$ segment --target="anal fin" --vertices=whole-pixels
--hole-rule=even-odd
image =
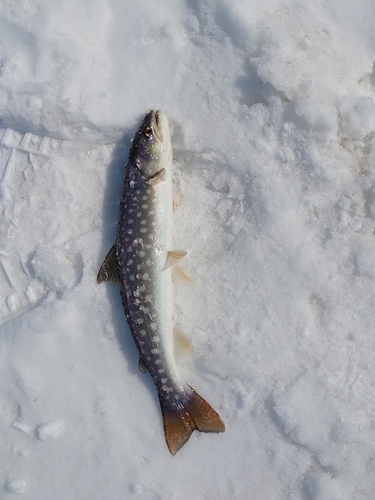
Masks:
[[[174,337],[174,345],[175,353],[176,357],[181,357],[189,353],[193,353],[194,349],[190,341],[186,335],[178,325],[174,325],[173,331]]]
[[[113,245],[104,260],[101,266],[97,276],[97,282],[99,283],[111,281],[121,286],[121,280],[118,268],[116,254],[116,250],[115,245]]]
[[[172,269],[172,275],[173,279],[177,282],[186,282],[193,283],[192,279],[190,278],[188,274],[183,271],[178,265],[174,265]]]

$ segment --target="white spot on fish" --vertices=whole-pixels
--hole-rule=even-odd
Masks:
[[[146,330],[142,329],[141,331],[140,329],[140,334],[141,336],[145,336],[146,334]]]
[[[132,252],[133,250],[132,246],[130,246],[127,248],[127,252]]]
[[[145,245],[146,249],[151,249],[152,247],[152,245],[151,244],[147,244]]]
[[[160,341],[160,337],[156,335],[152,338],[153,342],[154,342],[156,343]]]
[[[158,371],[159,374],[161,374],[165,372],[165,369],[164,368],[160,368]]]
[[[144,319],[140,317],[136,320],[136,321],[139,325],[144,323]]]
[[[148,273],[144,273],[142,276],[142,277],[144,280],[148,280],[149,278],[149,274]]]
[[[132,219],[128,219],[127,223],[130,224],[131,224],[135,221]]]
[[[140,227],[140,232],[142,233],[146,233],[147,232],[147,228],[142,227],[141,229]]]
[[[143,209],[147,209],[148,208],[148,204],[144,203],[146,204],[142,204],[141,208]]]
[[[127,229],[127,234],[133,234],[133,229],[129,228],[131,229]]]
[[[129,276],[129,278],[131,281],[135,281],[135,275],[133,274]]]
[[[151,351],[151,353],[155,355],[160,353],[160,350],[157,348],[153,348]]]
[[[145,263],[146,263],[146,265],[150,266],[152,263],[151,259],[147,259]]]
[[[146,189],[146,193],[149,194],[151,194],[151,189]]]
[[[142,213],[143,212],[138,212],[137,215],[137,217],[141,217]]]
[[[153,215],[154,214],[154,210],[150,210],[148,213],[150,214],[148,215]]]
[[[142,200],[148,200],[148,196],[142,196]]]
[[[143,225],[145,225],[147,221],[145,220],[147,219],[142,219],[144,220],[141,220],[140,224]]]
[[[142,250],[139,252],[139,256],[142,258],[145,257],[146,254],[144,250]]]
[[[147,302],[151,302],[152,298],[151,295],[146,295],[145,298],[146,303]]]
[[[129,259],[127,263],[127,265],[129,265],[133,264],[133,259]]]
[[[139,264],[137,264],[137,270],[141,270],[142,268],[143,267]]]
[[[146,286],[142,284],[142,285],[139,286],[139,290],[140,292],[144,292],[146,290]]]
[[[156,359],[155,361],[155,365],[157,365],[161,364],[162,360],[161,362],[161,359]]]
[[[163,377],[162,379],[161,377],[161,383],[163,384],[167,384],[165,383],[169,380],[167,378]]]
[[[151,322],[150,325],[149,324],[151,330],[154,331],[156,330],[156,324],[153,322]]]

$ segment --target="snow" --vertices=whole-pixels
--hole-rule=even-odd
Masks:
[[[72,2],[4,1],[0,15],[0,238],[0,490],[4,499],[20,496],[33,500],[142,498],[147,499],[358,500],[375,498],[374,362],[375,280],[375,4],[369,0],[284,1],[196,0],[162,2],[106,0]],[[175,162],[175,247],[189,251],[182,265],[193,281],[192,286],[178,284],[175,293],[176,321],[193,343],[196,353],[178,362],[185,379],[216,408],[227,425],[225,434],[195,434],[175,458],[170,455],[165,444],[156,392],[149,376],[139,373],[137,353],[128,330],[116,286],[95,284],[97,272],[114,239],[122,177],[130,141],[145,111],[160,108],[170,119]]]

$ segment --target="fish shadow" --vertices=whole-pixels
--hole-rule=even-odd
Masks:
[[[115,241],[121,190],[129,151],[131,144],[131,140],[139,125],[135,125],[132,129],[125,134],[116,144],[113,150],[111,160],[107,167],[107,171],[103,210],[103,233],[102,246],[98,260],[98,271],[105,257]],[[150,375],[146,376],[138,370],[139,354],[134,342],[124,314],[120,292],[120,288],[113,283],[106,284],[115,334],[119,347],[123,354],[126,361],[129,374],[140,378],[154,399],[156,404],[159,405],[156,390]]]

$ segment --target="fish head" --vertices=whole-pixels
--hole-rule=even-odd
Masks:
[[[172,158],[172,151],[170,134],[168,120],[165,114],[160,111],[152,110],[146,114],[143,121],[134,138],[130,154],[130,158],[136,165],[142,173],[144,177],[148,179],[152,178],[168,166]]]

